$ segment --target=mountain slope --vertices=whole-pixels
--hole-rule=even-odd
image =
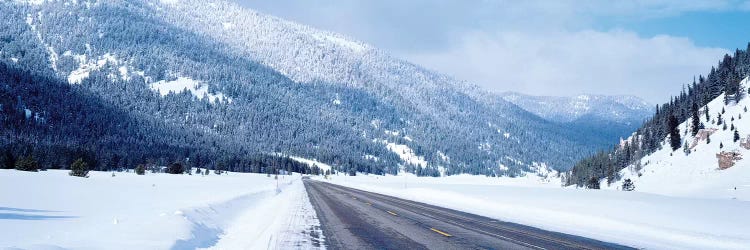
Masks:
[[[162,122],[148,119],[144,117],[134,117],[119,110],[83,89],[68,85],[53,78],[37,76],[0,62],[0,120],[3,142],[13,142],[12,153],[27,156],[33,153],[37,160],[51,163],[45,167],[52,168],[64,167],[75,159],[70,157],[83,158],[97,166],[97,159],[106,161],[111,159],[93,155],[107,155],[107,149],[121,152],[142,158],[171,157],[175,151],[181,151],[180,145],[184,145],[181,134],[189,131],[176,130]],[[145,130],[156,131],[149,134],[169,140],[134,140],[134,138],[145,138]],[[115,168],[119,164],[133,165],[134,162],[114,162]],[[78,150],[88,145],[97,150]],[[138,148],[150,148],[147,154]],[[56,152],[60,155],[49,153],[42,154],[39,152]],[[38,153],[30,152],[32,148]],[[59,155],[64,157],[55,159]]]
[[[736,156],[746,154],[747,148],[739,145],[747,139],[747,131],[750,127],[740,116],[745,114],[747,103],[747,78],[750,73],[750,56],[747,51],[737,50],[733,56],[725,55],[717,67],[712,68],[706,77],[701,76],[679,95],[672,98],[669,102],[657,107],[656,113],[626,140],[622,141],[610,151],[601,152],[579,162],[565,176],[566,183],[593,188],[605,187],[614,188],[623,188],[624,178],[634,181],[636,189],[650,192],[685,195],[690,193],[701,196],[724,197],[736,195],[733,190],[747,188],[748,164],[740,159],[730,168],[722,171],[719,165],[719,157],[727,161]],[[738,195],[747,198],[747,190]]]
[[[169,19],[180,26],[189,27],[198,32],[225,42],[250,57],[255,58],[299,83],[333,84],[366,91],[400,107],[409,107],[404,116],[422,116],[408,120],[428,120],[429,127],[396,126],[391,128],[409,136],[414,144],[420,143],[424,140],[439,141],[440,145],[448,145],[463,141],[469,136],[476,142],[454,149],[432,147],[432,159],[449,151],[464,151],[466,147],[498,148],[501,154],[494,153],[493,159],[482,164],[491,169],[499,165],[516,165],[517,159],[532,164],[523,159],[545,158],[547,153],[529,150],[529,145],[552,144],[544,150],[559,151],[562,144],[582,148],[558,154],[558,158],[541,161],[533,160],[562,168],[569,166],[569,159],[579,157],[581,150],[586,151],[606,145],[590,141],[600,136],[596,133],[573,131],[568,126],[541,121],[496,95],[481,90],[477,87],[425,69],[393,57],[364,43],[349,39],[338,34],[321,31],[218,1],[195,9],[197,1],[181,1],[164,9]],[[451,132],[439,134],[441,138],[432,138],[434,130]],[[522,154],[508,153],[520,147],[526,148]],[[562,139],[559,144],[544,137]],[[478,156],[473,156],[462,161],[475,161]],[[512,135],[516,139],[508,141],[505,135]],[[457,132],[465,134],[453,137]],[[454,154],[454,158],[463,156]]]
[[[505,100],[515,104],[524,109],[549,121],[560,123],[572,129],[590,131],[599,135],[602,140],[612,141],[621,138],[627,137],[643,123],[652,111],[653,107],[641,99],[633,96],[612,96],[590,95],[581,95],[574,97],[533,96],[510,92],[501,94]]]
[[[621,180],[613,183],[609,188],[621,188],[623,180],[629,179],[634,183],[636,190],[646,192],[673,195],[750,200],[750,159],[746,159],[750,152],[750,113],[747,113],[747,107],[750,103],[750,98],[745,98],[737,102],[725,103],[724,93],[710,102],[702,109],[711,111],[708,117],[704,115],[699,116],[700,122],[706,127],[694,136],[688,133],[681,139],[687,146],[676,151],[666,147],[651,154],[640,160],[640,166],[620,170]],[[681,130],[688,131],[692,121],[692,117],[678,126]],[[747,77],[742,81],[741,86],[746,89],[749,85]],[[720,113],[722,124],[718,123]],[[736,131],[738,138],[734,140]]]
[[[240,171],[269,171],[283,166],[273,165],[248,168],[248,164],[259,159],[240,157],[246,155],[274,156],[278,154],[303,157],[332,165],[339,170],[378,173],[394,173],[403,168],[426,175],[465,173],[514,176],[532,172],[547,172],[545,168],[567,169],[574,161],[604,145],[592,143],[599,135],[545,120],[476,87],[392,57],[367,45],[332,33],[324,32],[245,9],[224,1],[161,1],[151,0],[117,1],[20,1],[0,3],[2,15],[10,17],[0,35],[0,56],[5,62],[35,73],[57,78],[88,91],[125,113],[163,122],[186,133],[194,141],[217,141],[194,145],[201,150],[177,153],[164,161],[201,158],[200,164]],[[118,151],[107,152],[124,159],[133,157]],[[134,158],[130,162],[146,161]]]

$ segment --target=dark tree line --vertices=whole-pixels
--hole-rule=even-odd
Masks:
[[[75,175],[83,177],[89,168],[102,171],[135,168],[140,164],[156,166],[170,166],[170,172],[181,173],[184,167],[197,167],[215,170],[276,174],[280,170],[310,174],[315,173],[310,166],[285,157],[251,152],[231,154],[213,149],[213,145],[220,145],[220,141],[210,141],[206,143],[197,143],[201,140],[182,130],[170,129],[170,125],[141,118],[135,119],[100,100],[83,87],[67,85],[54,78],[38,76],[0,61],[0,163],[2,168],[16,168],[20,170],[33,171],[40,169],[62,169],[73,168]],[[172,168],[176,164],[180,166],[181,171]],[[45,110],[42,115],[36,110]]]

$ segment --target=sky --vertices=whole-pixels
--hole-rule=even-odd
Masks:
[[[745,49],[750,41],[750,0],[636,0],[624,1],[522,0],[331,0],[235,0],[245,7],[324,30],[333,31],[370,44],[406,60],[478,85],[490,91],[501,92],[511,91],[534,95],[573,96],[580,94],[633,95],[652,103],[661,103],[669,100],[669,96],[678,94],[684,84],[691,83],[694,76],[705,74],[727,53],[732,53],[736,48]]]

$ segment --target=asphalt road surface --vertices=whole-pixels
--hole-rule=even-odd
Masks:
[[[311,201],[320,219],[327,247],[331,249],[407,249],[411,250],[422,249],[634,249],[628,247],[576,236],[548,231],[513,223],[504,222],[485,217],[426,204],[378,194],[313,180],[304,180]]]

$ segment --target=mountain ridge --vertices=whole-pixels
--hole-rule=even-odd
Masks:
[[[617,122],[642,122],[651,113],[652,105],[640,98],[635,96],[625,95],[617,95],[611,96],[605,95],[583,94],[569,97],[557,96],[535,96],[514,92],[505,92],[500,94],[504,99],[513,103],[541,117],[552,121],[561,122],[571,122],[583,116],[591,114],[604,119],[610,119]]]
[[[31,71],[54,75],[75,87],[85,89],[127,112],[166,122],[173,126],[194,131],[179,141],[205,140],[209,137],[219,138],[227,143],[204,145],[166,160],[211,159],[201,163],[211,168],[220,166],[237,171],[247,171],[246,165],[255,159],[242,159],[237,155],[292,155],[312,159],[334,166],[338,171],[379,173],[417,172],[423,175],[439,175],[464,173],[514,176],[537,173],[540,165],[565,170],[578,158],[605,145],[599,135],[545,120],[477,87],[393,57],[384,52],[328,32],[300,31],[311,28],[245,9],[225,1],[175,1],[140,0],[136,1],[43,1],[31,3],[7,2],[0,5],[2,13],[11,18],[4,30],[0,58]],[[120,152],[107,152],[120,158],[127,157]],[[92,151],[88,145],[79,149]]]

